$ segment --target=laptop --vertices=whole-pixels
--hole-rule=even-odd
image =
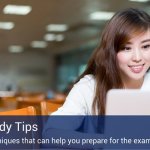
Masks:
[[[113,90],[108,91],[106,98],[106,115],[150,115],[150,91],[134,90],[113,89]]]
[[[150,121],[150,91],[134,90],[127,90],[124,89],[120,90],[110,90],[107,95],[106,100],[106,116],[104,120],[104,137],[106,137],[110,140],[114,140],[114,142],[110,142],[110,143],[106,145],[106,149],[122,149],[126,150],[133,149],[150,149],[150,145],[148,144],[140,144],[134,143],[135,140],[140,139],[149,139]],[[118,142],[115,141],[117,138]]]

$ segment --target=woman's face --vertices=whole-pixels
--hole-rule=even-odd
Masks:
[[[130,40],[126,44],[117,54],[117,59],[121,73],[121,76],[123,77],[123,81],[124,79],[133,80],[138,80],[143,79],[143,77],[148,69],[149,69],[150,65],[150,30],[148,30],[148,31],[140,35],[135,37]]]

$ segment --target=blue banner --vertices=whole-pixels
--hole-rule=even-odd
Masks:
[[[4,116],[0,116],[0,149],[150,149],[150,116]]]

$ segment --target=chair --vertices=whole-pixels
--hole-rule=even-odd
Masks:
[[[41,115],[41,111],[40,108],[41,110],[40,104],[42,100],[36,99],[30,99],[18,98],[17,101],[17,107],[18,109],[30,106],[33,106],[35,108],[36,112],[37,115]]]
[[[20,109],[12,110],[1,112],[0,111],[0,116],[18,116],[16,115],[22,116],[26,116],[30,115],[31,116],[35,116],[36,114],[35,108],[32,106],[31,106],[24,108]]]
[[[41,104],[41,114],[44,115],[48,115],[55,111],[60,107],[63,105],[64,101],[42,101]]]

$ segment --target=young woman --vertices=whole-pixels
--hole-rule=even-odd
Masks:
[[[86,69],[80,78],[80,81],[75,84],[73,88],[69,94],[63,107],[53,114],[62,115],[85,115],[100,114],[104,115],[105,111],[106,93],[111,89],[133,89],[150,90],[150,73],[148,73],[150,66],[150,16],[146,12],[136,9],[130,8],[119,12],[115,14],[112,18],[107,24],[102,34],[99,47],[95,50],[89,61]]]
[[[64,104],[58,111],[54,112],[52,116],[59,115],[70,115],[83,116],[76,119],[72,118],[70,120],[66,117],[56,121],[53,117],[49,117],[49,118],[43,132],[43,138],[50,138],[54,136],[59,138],[61,133],[61,138],[68,139],[73,138],[77,139],[86,137],[87,139],[92,137],[91,134],[82,134],[76,131],[81,131],[88,133],[90,132],[95,133],[93,138],[100,138],[101,134],[97,135],[96,133],[103,133],[98,129],[102,126],[99,122],[95,123],[91,120],[90,122],[86,121],[84,116],[97,115],[95,116],[105,115],[105,109],[106,95],[109,89],[133,89],[150,90],[150,74],[148,71],[150,67],[150,16],[146,12],[136,9],[130,8],[119,12],[115,14],[112,18],[107,24],[102,34],[99,47],[95,50],[89,61],[86,69],[78,81],[74,86],[70,92]],[[54,147],[59,145],[55,144],[54,143]],[[73,131],[71,133],[68,131]]]

